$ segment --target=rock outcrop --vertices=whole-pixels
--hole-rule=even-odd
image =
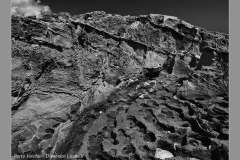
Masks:
[[[178,160],[201,159],[199,160],[228,159],[229,119],[228,77],[229,55],[228,47],[229,39],[227,34],[212,32],[192,25],[176,17],[154,14],[139,16],[124,16],[107,14],[103,12],[93,12],[71,17],[69,13],[46,14],[41,18],[12,16],[12,136],[12,156],[16,159],[31,159],[30,155],[36,155],[43,159],[47,159],[126,160],[155,160],[155,152],[157,148],[171,152],[174,157],[168,159]],[[24,156],[20,158],[16,155]]]

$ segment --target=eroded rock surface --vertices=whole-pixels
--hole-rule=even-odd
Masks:
[[[192,25],[175,17],[155,14],[140,16],[124,16],[107,14],[103,12],[92,12],[76,16],[65,13],[53,14],[46,14],[40,20],[33,17],[22,17],[12,16],[12,155],[42,155],[41,159],[47,159],[128,160],[154,160],[157,147],[170,152],[175,156],[169,159],[178,160],[201,159],[199,160],[228,159],[229,120],[228,75],[228,48],[229,42],[227,34],[209,31]],[[50,158],[45,155],[82,155],[78,157],[70,157],[66,158],[54,157]]]

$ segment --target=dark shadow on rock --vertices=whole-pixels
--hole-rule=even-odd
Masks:
[[[150,79],[158,77],[160,74],[160,70],[161,72],[160,68],[144,68],[144,75],[148,78]]]

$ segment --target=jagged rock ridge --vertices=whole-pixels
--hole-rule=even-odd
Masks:
[[[192,25],[175,17],[155,14],[140,16],[124,16],[107,14],[103,12],[93,12],[75,16],[66,13],[52,14],[46,14],[41,18],[12,16],[12,154],[65,155],[83,154],[82,159],[138,159],[154,159],[156,147],[172,152],[175,159],[187,159],[191,158],[224,160],[228,159],[228,130],[229,126],[228,99],[228,48],[229,42],[227,34],[209,31]]]

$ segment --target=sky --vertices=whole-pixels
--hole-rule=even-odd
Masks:
[[[55,13],[60,12],[68,12],[73,15],[76,15],[94,11],[104,11],[107,13],[125,15],[133,15],[131,16],[154,14],[159,14],[175,16],[183,20],[196,26],[204,28],[210,31],[216,31],[225,33],[229,33],[229,0],[41,0],[41,4],[44,5],[49,6],[51,11]]]

